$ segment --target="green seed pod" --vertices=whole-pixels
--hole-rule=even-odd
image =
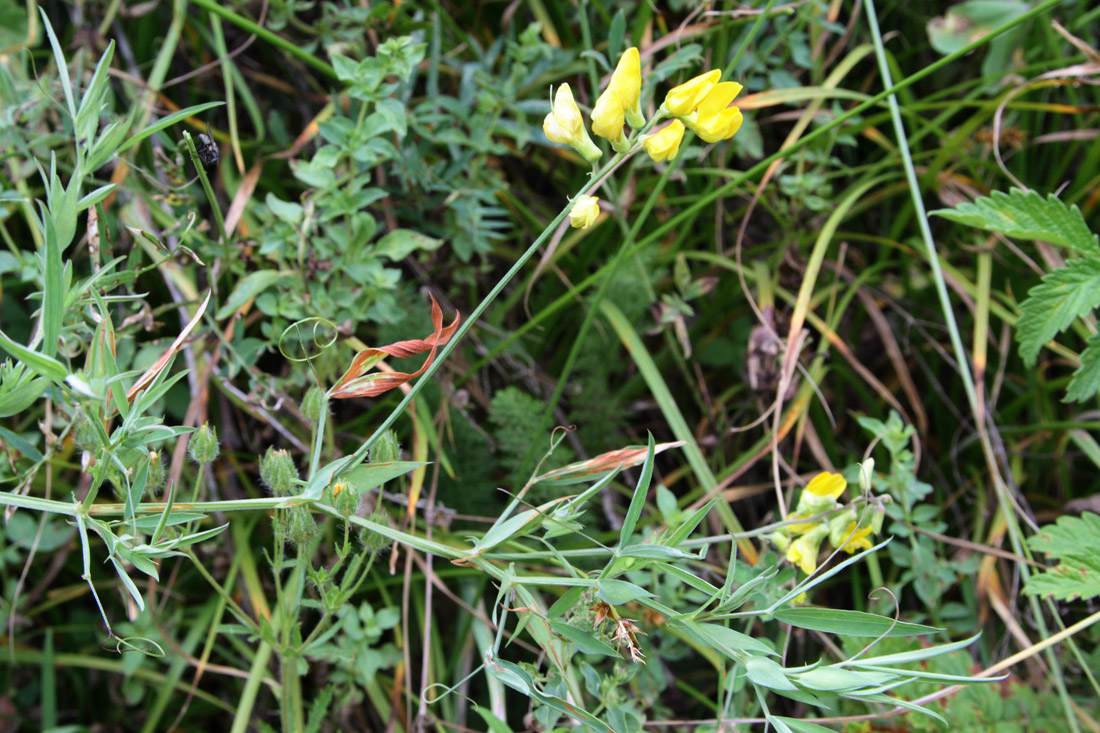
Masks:
[[[327,413],[328,405],[328,397],[318,386],[311,386],[304,396],[301,405],[301,411],[304,417],[312,422],[316,423],[322,415]]]
[[[147,477],[146,490],[149,491],[157,489],[163,486],[166,476],[166,471],[160,450],[149,451],[148,457],[149,459],[149,467]]]
[[[296,505],[286,510],[286,539],[293,544],[300,545],[308,543],[318,533],[317,525],[308,507],[304,505]]]
[[[219,440],[215,429],[207,421],[192,436],[188,446],[189,455],[197,464],[207,464],[216,459],[219,454]]]
[[[400,460],[401,449],[395,433],[391,430],[386,430],[380,437],[372,452],[371,463],[388,463]]]
[[[295,483],[299,477],[298,471],[288,451],[270,447],[260,463],[261,480],[274,496],[279,497],[292,496],[295,492]]]
[[[338,481],[331,488],[331,496],[332,506],[345,518],[357,512],[361,499],[358,489],[351,483],[343,481]]]
[[[365,551],[369,553],[376,553],[388,547],[391,541],[383,535],[372,529],[368,528],[363,528],[359,535],[359,541],[363,546]],[[366,519],[375,523],[388,527],[389,526],[389,517],[385,510],[381,507],[377,507]]]

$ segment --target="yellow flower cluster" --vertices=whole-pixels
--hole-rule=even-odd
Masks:
[[[820,516],[838,509],[845,509],[838,500],[847,487],[847,481],[840,474],[822,473],[813,478],[800,495],[796,510],[787,515],[787,520],[808,520],[783,525],[769,537],[779,551],[785,552],[787,560],[809,575],[816,571],[820,544],[828,537],[832,545],[850,554],[873,547],[869,535],[879,533],[883,516],[878,510],[865,514],[865,518],[857,521],[856,509],[850,507],[830,517]]]
[[[671,160],[677,155],[686,129],[690,129],[706,142],[712,143],[731,138],[741,126],[742,115],[739,109],[730,105],[742,88],[740,84],[720,81],[721,71],[712,70],[670,90],[653,123],[664,117],[673,117],[672,122],[653,134],[630,138],[625,131],[627,123],[635,133],[649,129],[640,102],[642,78],[639,49],[631,47],[622,54],[606,88],[598,98],[591,113],[592,132],[606,139],[617,153],[630,153],[638,141],[655,162]],[[543,120],[543,130],[550,141],[571,147],[593,166],[603,153],[589,136],[584,121],[569,84],[563,83],[556,89],[550,113]],[[595,199],[581,197],[574,204],[570,214],[571,225],[587,229],[597,220],[599,210]]]

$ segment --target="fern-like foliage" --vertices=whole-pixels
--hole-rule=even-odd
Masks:
[[[1082,256],[1043,276],[1041,283],[1030,289],[1021,306],[1021,316],[1017,324],[1016,339],[1025,365],[1034,366],[1041,348],[1077,319],[1088,314],[1100,304],[1100,238],[1090,230],[1077,206],[1068,206],[1052,195],[1043,198],[1039,193],[1014,189],[1008,193],[995,192],[972,203],[965,203],[952,210],[939,210],[930,213],[961,223],[1019,239],[1041,240],[1068,247]],[[1067,390],[1065,401],[1082,401],[1095,395],[1100,388],[1100,340],[1093,336],[1089,341]]]
[[[1028,539],[1028,543],[1031,548],[1059,561],[1052,569],[1032,576],[1025,588],[1026,592],[1039,595],[1052,596],[1056,599],[1068,601],[1079,598],[1086,600],[1100,596],[1100,516],[1086,512],[1081,517],[1063,516],[1055,524],[1045,526],[1038,534]]]

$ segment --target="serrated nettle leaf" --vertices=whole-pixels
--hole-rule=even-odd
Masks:
[[[1080,366],[1075,370],[1062,402],[1082,402],[1094,396],[1100,389],[1100,332],[1089,337],[1086,343],[1086,347],[1080,354]]]
[[[1016,340],[1020,343],[1020,354],[1028,366],[1034,366],[1041,348],[1076,319],[1089,313],[1100,304],[1100,259],[1084,258],[1069,261],[1066,266],[1053,271],[1044,276],[1041,283],[1030,290],[1027,298],[1021,305],[1022,314],[1017,324]]]
[[[994,191],[990,197],[981,197],[973,203],[964,203],[953,209],[941,209],[929,213],[971,226],[1002,233],[1011,238],[1030,240],[1041,240],[1070,247],[1085,255],[1100,255],[1100,240],[1089,228],[1077,206],[1068,206],[1052,194],[1044,198],[1037,192],[1012,189],[1007,193]]]
[[[1045,525],[1038,533],[1027,540],[1029,547],[1059,561],[1057,566],[1031,577],[1024,588],[1027,593],[1048,596],[1067,601],[1081,599],[1086,600],[1100,596],[1100,515],[1085,511],[1080,517],[1063,516],[1054,524]]]
[[[777,619],[793,626],[840,635],[877,638],[885,634],[891,637],[899,637],[931,634],[943,631],[943,629],[917,624],[899,622],[895,623],[893,619],[875,614],[851,610],[809,607],[779,609],[772,615]]]

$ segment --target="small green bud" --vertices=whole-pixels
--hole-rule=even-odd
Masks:
[[[288,451],[270,447],[260,463],[261,480],[275,497],[284,497],[294,495],[296,487],[295,483],[299,477],[298,471]]]
[[[288,541],[297,545],[307,544],[317,533],[317,525],[307,505],[296,505],[286,510],[286,525],[285,536]]]
[[[388,463],[400,460],[401,449],[395,433],[391,430],[388,430],[382,434],[373,450],[371,458],[371,463]]]
[[[73,438],[77,446],[83,450],[89,450],[93,451],[99,446],[99,437],[89,417],[81,411],[75,419],[75,424],[73,430]]]
[[[189,455],[197,464],[207,464],[216,459],[219,454],[219,440],[215,429],[207,421],[192,436],[188,446]]]
[[[785,553],[789,547],[791,541],[789,535],[785,532],[779,530],[768,536],[770,540],[781,553]]]
[[[358,510],[361,498],[359,491],[355,485],[349,482],[343,481],[337,481],[330,489],[330,497],[333,507],[345,518],[357,512]]]
[[[148,452],[149,466],[147,477],[146,490],[154,490],[163,486],[166,476],[166,470],[159,450]]]
[[[388,547],[391,541],[383,535],[372,529],[368,528],[363,528],[359,535],[359,541],[363,546],[365,551],[369,553],[376,553]],[[369,521],[388,527],[390,527],[388,513],[380,506],[365,518]]]
[[[304,417],[312,422],[316,423],[322,415],[326,413],[328,408],[328,397],[320,388],[314,385],[309,388],[303,398],[301,405],[301,411]]]
[[[886,515],[886,501],[891,497],[882,497],[883,500],[874,502],[871,514],[870,524],[873,534],[878,535],[881,533],[884,519]]]

